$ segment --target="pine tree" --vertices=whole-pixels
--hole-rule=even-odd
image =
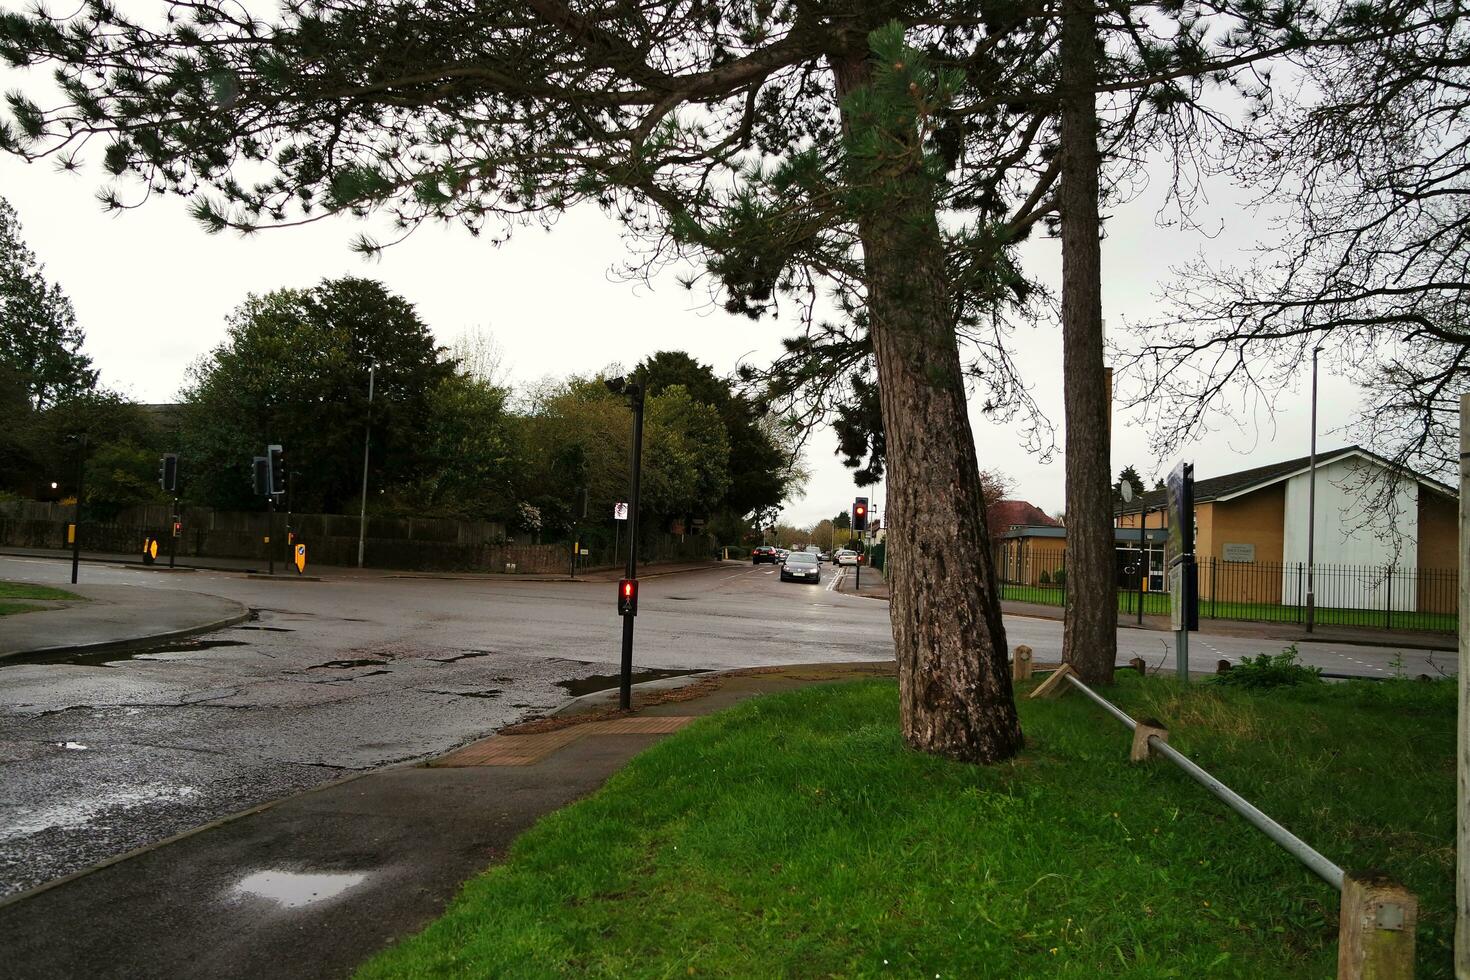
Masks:
[[[77,322],[71,302],[56,283],[47,283],[42,266],[22,239],[18,215],[7,201],[0,197],[0,365],[25,388],[31,410],[40,411],[95,387],[97,375],[88,356],[81,351],[84,335]]]

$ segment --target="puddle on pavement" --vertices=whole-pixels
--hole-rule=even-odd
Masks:
[[[490,651],[469,650],[449,657],[431,657],[425,658],[441,664],[447,664],[456,662],[460,660],[484,657],[489,655]]]
[[[306,670],[331,669],[342,669],[369,666],[382,666],[387,662],[380,659],[356,659],[352,660],[335,660],[307,667]]]
[[[9,657],[5,659],[5,664],[65,664],[81,666],[107,666],[136,660],[141,661],[157,660],[157,654],[181,652],[194,652],[221,647],[245,646],[247,641],[233,640],[189,640],[131,650],[120,650],[84,653],[67,656],[43,655]]]
[[[477,691],[449,691],[439,690],[427,691],[426,693],[436,694],[459,697],[480,698],[486,698],[486,699],[499,697],[503,693],[502,689],[488,689]]]
[[[332,899],[361,883],[369,876],[365,873],[330,873],[308,874],[279,871],[265,871],[251,874],[235,885],[235,893],[272,900],[284,908],[299,908]]]
[[[555,682],[573,696],[578,696],[616,688],[620,685],[621,677],[617,674],[606,674]],[[701,670],[649,670],[633,672],[631,679],[633,684],[673,677],[694,675],[708,671]]]
[[[236,626],[235,630],[248,631],[290,632],[296,631],[292,628],[268,626]]]

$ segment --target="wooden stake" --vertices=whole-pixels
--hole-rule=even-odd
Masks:
[[[1029,679],[1032,674],[1032,649],[1026,645],[1018,645],[1015,650],[1012,662],[1013,675],[1012,679],[1016,681]]]
[[[1344,878],[1340,910],[1338,980],[1412,980],[1414,969],[1415,935],[1418,907],[1416,897],[1404,887],[1386,876],[1374,873],[1347,873]]]
[[[1034,699],[1042,698],[1051,699],[1058,697],[1071,687],[1065,679],[1068,675],[1075,673],[1069,664],[1064,663],[1030,693],[1029,698]]]
[[[1156,736],[1163,742],[1168,742],[1168,730],[1155,724],[1144,722],[1139,722],[1133,732],[1133,738],[1129,757],[1131,762],[1146,762],[1152,758],[1152,752],[1148,740],[1152,736]]]

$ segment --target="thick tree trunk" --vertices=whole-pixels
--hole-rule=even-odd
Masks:
[[[1105,377],[1101,313],[1099,183],[1096,107],[1096,16],[1090,0],[1065,0],[1061,35],[1060,206],[1063,267],[1062,301],[1067,539],[1066,560],[1066,597],[1063,657],[1089,683],[1112,683],[1116,655],[1116,568],[1110,475],[1110,395]]]
[[[878,370],[887,454],[888,577],[891,594],[890,614],[900,681],[900,716],[904,738],[912,748],[964,761],[991,762],[1012,756],[1023,744],[1007,666],[1006,642],[995,584],[978,469],[946,279],[944,253],[932,195],[912,160],[896,160],[889,172],[877,173],[860,194],[880,197],[880,206],[859,206],[858,224],[864,255],[870,329]],[[840,97],[870,82],[869,56],[865,48],[832,59]],[[854,118],[850,103],[843,101],[844,126],[873,125],[872,120]]]

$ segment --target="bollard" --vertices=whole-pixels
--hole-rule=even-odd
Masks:
[[[1147,665],[1143,658],[1135,656],[1128,661],[1128,666],[1133,669],[1141,676],[1146,676],[1147,670]]]
[[[1344,874],[1341,896],[1338,969],[1338,980],[1411,980],[1414,972],[1415,933],[1417,922],[1417,898],[1399,883],[1385,875],[1373,872],[1351,873]]]
[[[1032,674],[1032,649],[1028,646],[1023,644],[1016,647],[1012,662],[1012,681],[1028,680]]]
[[[1222,675],[1230,671],[1233,666],[1229,660],[1221,659],[1217,661],[1216,673]]]

